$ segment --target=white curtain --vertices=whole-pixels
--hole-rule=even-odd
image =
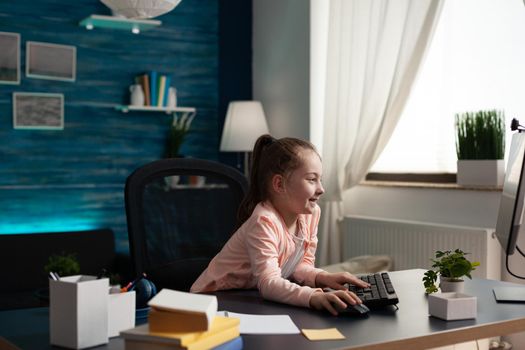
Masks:
[[[342,247],[339,226],[344,210],[341,192],[359,183],[382,151],[393,131],[408,97],[415,78],[432,37],[444,0],[330,0],[324,109],[323,160],[323,175],[326,193],[321,204],[323,214],[319,230],[318,265],[324,265],[340,262]]]

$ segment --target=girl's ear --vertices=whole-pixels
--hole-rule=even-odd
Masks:
[[[284,176],[283,178],[283,176],[279,174],[275,174],[272,178],[272,183],[271,181],[272,186],[272,190],[276,193],[280,194],[285,192]]]

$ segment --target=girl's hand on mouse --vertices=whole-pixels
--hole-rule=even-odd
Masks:
[[[357,277],[347,272],[331,273],[323,271],[317,274],[315,281],[316,287],[325,288],[327,287],[338,290],[345,290],[348,288],[343,284],[349,283],[361,288],[365,288],[370,286],[369,284],[363,281]]]
[[[355,294],[349,291],[345,290],[338,290],[334,291],[328,292],[317,291],[312,294],[310,298],[310,307],[319,310],[327,309],[332,315],[337,316],[339,311],[343,310],[349,305],[361,304],[362,302]]]

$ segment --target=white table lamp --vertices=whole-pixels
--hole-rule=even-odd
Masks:
[[[253,149],[254,144],[258,137],[269,132],[261,103],[257,101],[232,101],[229,104],[223,130],[220,147],[220,151],[231,152],[244,152],[244,173],[248,177],[249,159],[249,154]]]

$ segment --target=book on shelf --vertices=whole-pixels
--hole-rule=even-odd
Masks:
[[[161,74],[158,80],[158,89],[157,106],[159,107],[163,107],[166,82],[166,76]]]
[[[170,76],[166,76],[165,88],[164,92],[163,101],[163,105],[164,107],[168,107],[169,90],[171,82],[171,78]]]
[[[148,304],[151,308],[149,317],[151,330],[156,331],[205,331],[210,329],[217,312],[217,300],[216,296],[183,292],[164,288],[151,299]],[[187,323],[180,322],[185,319]]]
[[[141,76],[141,83],[143,87],[145,99],[145,106],[150,106],[151,104],[150,90],[149,75],[146,73]]]
[[[151,106],[157,106],[158,88],[158,80],[157,75],[158,75],[156,71],[152,71],[149,73],[150,93],[150,100]]]
[[[146,349],[151,350],[186,350],[186,348],[174,345],[162,343],[156,343],[140,341],[130,340],[125,340],[125,350],[142,350]],[[242,350],[243,346],[243,341],[241,335],[235,338],[210,349],[211,350]]]
[[[134,328],[123,331],[120,334],[125,341],[146,342],[167,345],[188,350],[199,350],[210,349],[233,339],[239,336],[239,319],[218,316],[214,318],[211,329],[203,332],[152,332],[148,324],[141,325]]]

